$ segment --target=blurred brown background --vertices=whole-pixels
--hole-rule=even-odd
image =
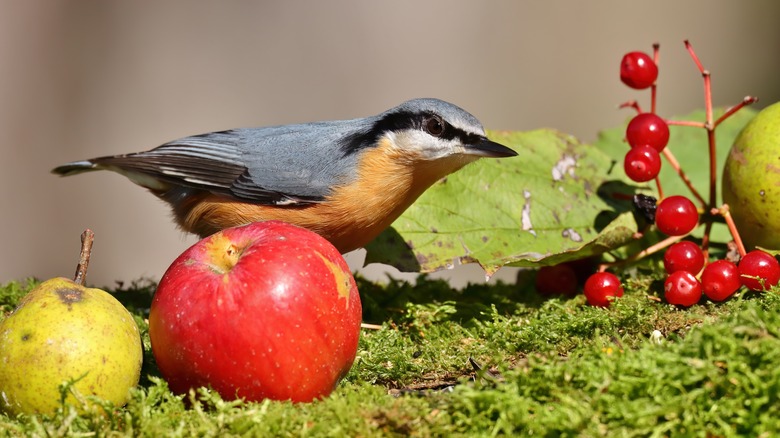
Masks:
[[[669,116],[702,107],[701,79],[681,42],[690,38],[705,66],[713,72],[715,105],[732,105],[749,93],[761,97],[760,108],[780,99],[780,1],[583,1],[330,1],[326,2],[95,1],[0,0],[0,227],[4,237],[0,252],[0,283],[28,277],[71,276],[77,260],[80,234],[85,227],[92,227],[97,235],[88,281],[100,286],[144,277],[158,279],[173,259],[196,239],[177,230],[169,219],[168,208],[147,192],[115,174],[103,172],[62,179],[48,173],[52,167],[71,160],[149,149],[174,138],[221,129],[363,116],[377,113],[410,98],[428,96],[452,101],[476,115],[487,128],[525,130],[550,126],[591,141],[599,129],[618,125],[630,113],[616,110],[616,104],[636,97],[646,104],[649,93],[637,93],[621,85],[617,65],[625,51],[650,50],[652,42],[660,42],[659,113]],[[458,278],[481,278],[476,267],[456,271]],[[348,257],[355,269],[363,263],[360,253]]]

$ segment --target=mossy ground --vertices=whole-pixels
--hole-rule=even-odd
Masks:
[[[150,351],[145,319],[155,285],[142,283],[112,291],[136,316],[144,337],[146,352],[142,381],[125,408],[106,406],[108,413],[79,414],[65,406],[52,416],[0,416],[0,436],[360,436],[483,436],[506,435],[581,436],[775,436],[780,430],[780,297],[776,292],[760,294],[744,293],[723,304],[705,303],[682,311],[659,300],[659,275],[650,270],[625,280],[626,295],[608,309],[587,307],[582,296],[566,299],[540,297],[528,287],[513,285],[472,285],[458,292],[443,282],[420,278],[415,286],[400,282],[378,285],[359,280],[366,322],[383,324],[381,330],[363,330],[356,365],[334,393],[324,400],[307,404],[276,402],[247,403],[224,400],[204,388],[184,397],[174,396],[157,374]],[[1,309],[7,313],[35,282],[11,283],[0,288]]]

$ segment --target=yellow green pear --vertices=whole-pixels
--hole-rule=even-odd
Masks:
[[[731,149],[725,165],[722,183],[724,203],[728,204],[738,230],[748,250],[758,246],[769,249],[780,249],[780,101],[760,111],[743,129],[737,137]]]
[[[72,390],[65,402],[81,410],[91,405],[81,403],[89,396],[96,396],[120,406],[127,402],[130,389],[138,384],[142,359],[142,347],[138,327],[127,309],[111,295],[99,289],[84,287],[66,278],[53,278],[42,283],[23,297],[18,306],[0,325],[0,409],[10,415],[21,413],[52,413],[60,404],[59,385],[70,380],[75,380]]]

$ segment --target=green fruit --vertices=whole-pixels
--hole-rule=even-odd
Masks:
[[[762,110],[745,126],[736,139],[727,158],[722,181],[723,193],[723,200],[729,207],[739,232],[748,250],[758,246],[769,249],[780,249],[780,101]]]
[[[96,396],[120,406],[128,402],[129,390],[138,384],[142,359],[142,347],[138,327],[129,312],[111,295],[99,289],[86,288],[64,278],[54,278],[44,282],[27,294],[12,313],[0,323],[0,409],[10,415],[21,413],[52,413],[60,404],[61,395],[58,386],[64,382],[75,381],[65,402],[81,410],[92,405],[84,402],[87,396]]]

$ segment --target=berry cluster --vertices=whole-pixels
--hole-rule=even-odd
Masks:
[[[754,250],[748,253],[736,264],[727,260],[716,260],[704,266],[704,256],[699,246],[689,241],[681,241],[669,247],[664,255],[664,265],[668,276],[664,284],[665,300],[672,304],[688,307],[698,303],[703,295],[713,301],[719,302],[728,299],[742,286],[755,291],[766,291],[780,282],[780,265],[774,257],[761,250]],[[700,272],[700,280],[695,276]]]
[[[630,147],[624,158],[624,169],[627,176],[635,182],[647,182],[655,179],[661,201],[656,204],[654,198],[644,197],[651,200],[655,209],[649,216],[659,231],[670,237],[651,248],[643,249],[644,256],[667,247],[663,260],[667,276],[664,287],[665,300],[671,304],[688,307],[698,303],[704,295],[711,300],[719,302],[728,299],[742,286],[755,291],[766,291],[780,282],[780,264],[772,255],[760,250],[745,252],[727,209],[715,208],[714,135],[710,135],[711,188],[709,204],[688,184],[697,201],[701,204],[700,210],[689,198],[679,195],[664,197],[658,177],[661,166],[661,154],[665,156],[679,174],[683,174],[667,146],[669,139],[669,123],[655,113],[656,82],[658,75],[658,46],[654,45],[654,57],[642,52],[630,52],[623,57],[620,67],[620,78],[625,85],[638,90],[651,88],[651,112],[643,112],[635,102],[623,105],[634,107],[638,114],[630,120],[624,137]],[[709,261],[707,246],[711,221],[707,224],[701,246],[689,240],[681,240],[702,222],[703,214],[721,214],[725,218],[734,237],[741,259],[738,264],[728,260]],[[617,276],[607,272],[598,272],[588,277],[584,284],[584,295],[590,305],[606,307],[614,299],[623,295],[623,289]],[[746,104],[752,103],[753,98],[747,98],[743,103],[732,108],[716,122],[712,120],[712,106],[708,72],[704,69],[686,40],[686,47],[705,78],[705,97],[708,121],[700,124],[682,122],[678,124],[703,127],[711,134],[720,122]],[[541,291],[539,279],[549,278],[566,279],[567,295],[576,291],[576,279],[563,264],[548,270],[542,269],[537,277],[537,288]]]

